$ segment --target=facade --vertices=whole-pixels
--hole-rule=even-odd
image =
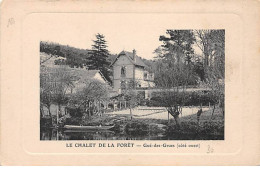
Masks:
[[[145,68],[146,68],[146,66],[139,56],[136,55],[136,51],[134,49],[133,52],[122,51],[116,58],[114,62],[110,65],[113,66],[113,86],[114,90],[119,91],[125,89],[131,85],[131,84],[135,84],[135,88],[151,88],[155,86],[154,82],[154,75],[153,73],[149,73]]]

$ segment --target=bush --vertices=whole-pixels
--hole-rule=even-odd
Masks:
[[[71,115],[69,116],[76,117],[80,117],[80,119],[83,115],[83,110],[81,108],[77,108],[67,107],[67,112]]]
[[[72,118],[67,118],[65,124],[66,125],[79,125],[83,123],[82,118],[78,117],[70,117]]]
[[[200,106],[201,103],[203,105],[201,106],[206,106],[210,103],[212,105],[216,103],[216,102],[212,93],[210,92],[205,92],[201,93],[195,92],[187,92],[186,91],[185,96],[184,106]],[[146,101],[146,105],[152,107],[164,107],[162,100],[166,98],[163,98],[164,94],[160,92],[155,92],[157,93],[152,93],[152,97],[150,100]],[[180,100],[179,102],[181,102]]]
[[[203,105],[201,106],[206,106],[210,103],[211,105],[215,104],[214,97],[211,92],[205,92],[202,94],[197,93],[199,92],[189,92],[187,98],[188,98],[185,103],[185,106],[200,106],[201,103]]]
[[[40,118],[40,127],[52,127],[52,118]]]
[[[125,130],[127,134],[136,135],[141,135],[147,133],[149,128],[149,125],[145,123],[137,122],[138,121],[134,122],[128,122],[125,127]]]

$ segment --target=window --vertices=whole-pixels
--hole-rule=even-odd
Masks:
[[[125,77],[126,75],[126,67],[124,66],[122,66],[121,71],[121,77]]]
[[[147,73],[145,71],[144,75],[144,79],[147,79]]]
[[[126,82],[125,81],[121,81],[121,89],[126,89]]]

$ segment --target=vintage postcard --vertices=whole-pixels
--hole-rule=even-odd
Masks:
[[[1,165],[260,165],[259,109],[259,55],[260,1],[156,1],[29,1],[10,1],[1,3],[1,160]]]

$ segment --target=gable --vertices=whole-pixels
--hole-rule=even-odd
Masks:
[[[130,59],[126,56],[124,55],[120,55],[114,63],[114,65],[131,65],[129,64],[133,65],[133,64]]]
[[[101,74],[99,72],[95,74],[93,78],[94,79],[99,81],[103,83],[107,83],[107,81],[103,78],[105,77],[101,76]]]
[[[134,54],[130,52],[124,51],[122,51],[116,58],[112,63],[110,66],[112,66],[117,62],[119,58],[123,56],[127,58],[128,58],[128,59],[131,63],[132,64],[136,66],[145,67],[147,67],[139,56],[136,55],[135,59],[136,58],[134,61]]]

